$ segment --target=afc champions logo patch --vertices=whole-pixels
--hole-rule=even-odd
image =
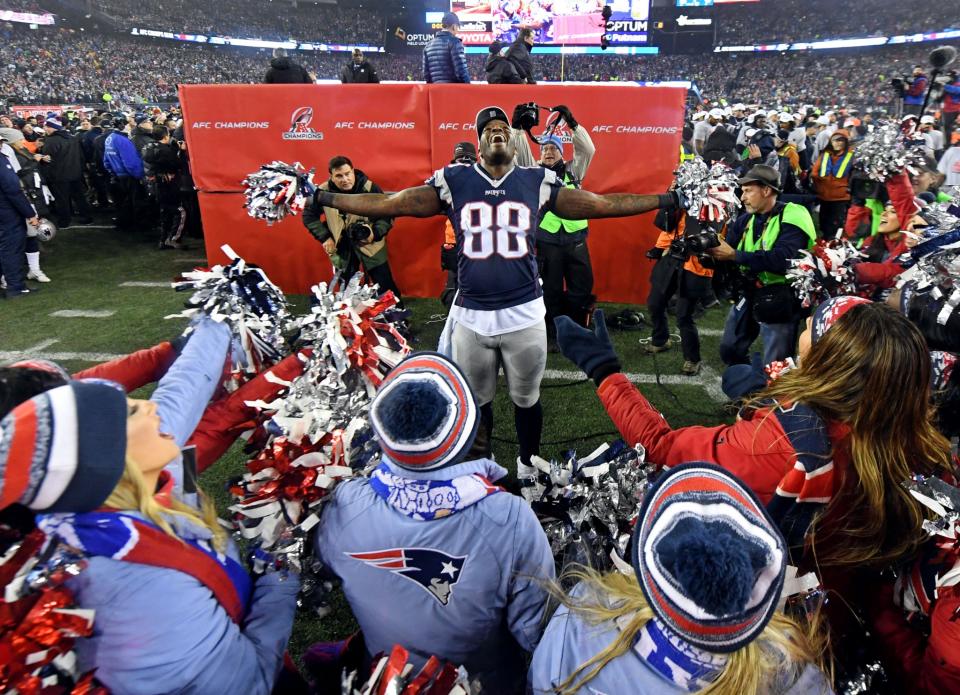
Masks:
[[[312,107],[306,106],[295,109],[291,115],[290,126],[289,130],[282,134],[283,140],[312,140],[319,141],[324,139],[324,132],[318,132],[310,127],[314,115]]]
[[[370,566],[392,572],[416,584],[445,607],[450,600],[454,587],[460,580],[463,568],[468,556],[452,556],[438,550],[425,548],[393,548],[380,550],[345,554]]]

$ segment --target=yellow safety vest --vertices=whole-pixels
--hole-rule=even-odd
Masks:
[[[696,153],[691,149],[688,153],[684,143],[681,143],[680,148],[680,163],[686,161],[695,159]]]
[[[549,233],[557,233],[561,227],[568,233],[576,233],[585,229],[588,227],[588,220],[569,220],[561,218],[550,211],[544,214],[540,224],[540,228]],[[563,183],[566,188],[576,189],[577,187],[567,173],[565,173]]]
[[[834,176],[839,179],[844,177],[846,174],[853,156],[853,152],[849,150],[842,159],[838,168]],[[829,152],[825,152],[821,158],[820,170],[819,174],[821,178],[827,177],[828,166],[831,161],[831,157]]]
[[[755,239],[753,231],[755,215],[751,216],[743,236],[738,245],[738,250],[749,252],[766,251],[771,249],[777,241],[780,231],[781,219],[786,223],[795,225],[804,231],[808,238],[808,249],[812,248],[816,241],[816,233],[813,221],[807,209],[801,205],[794,203],[787,203],[779,215],[769,217],[759,240]],[[786,276],[764,271],[759,274],[758,278],[763,285],[786,284]]]

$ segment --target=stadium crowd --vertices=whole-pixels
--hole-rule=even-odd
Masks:
[[[307,2],[295,6],[289,2],[275,2],[266,13],[264,3],[257,0],[237,0],[228,4],[200,6],[187,0],[165,0],[146,6],[133,0],[95,0],[92,6],[118,21],[122,28],[143,28],[183,33],[277,40],[295,39],[301,41],[382,45],[386,23],[382,15],[368,9],[353,7],[346,10],[335,5]]]
[[[269,65],[270,53],[264,50],[203,46],[168,41],[56,29],[27,30],[7,27],[0,31],[7,52],[0,70],[0,88],[10,103],[101,103],[105,92],[124,104],[168,102],[176,99],[176,85],[183,83],[260,83]],[[593,56],[536,55],[536,79],[551,81],[643,81],[690,80],[706,98],[773,104],[855,105],[861,108],[890,107],[894,97],[888,82],[892,77],[909,75],[914,64],[924,61],[928,48],[910,45],[837,53],[807,52],[753,55],[716,54],[692,56],[629,57],[612,54]],[[422,79],[420,56],[368,54],[382,80],[409,81]],[[318,79],[338,79],[350,55],[298,52],[296,59]],[[473,81],[485,82],[485,55],[467,55],[468,69]],[[55,72],[46,68],[53,56],[59,56],[60,66]]]
[[[752,3],[719,4],[714,8],[718,31],[718,44],[728,46],[735,45],[811,41],[857,36],[900,35],[944,30],[958,27],[958,20],[950,5],[939,0],[920,0],[910,3],[910,12],[904,12],[903,7],[885,0],[865,0],[856,4],[856,21],[840,22],[834,12],[835,4],[829,0],[782,0],[775,2],[758,4]]]
[[[595,195],[586,176],[598,149],[570,106],[553,107],[560,129],[531,140],[529,105],[484,108],[475,116],[476,141],[457,143],[452,161],[423,184],[387,195],[345,156],[333,157],[313,188],[277,161],[246,179],[245,207],[254,217],[299,206],[301,221],[342,276],[318,286],[306,314],[298,317],[252,258],[184,275],[190,324],[182,335],[74,373],[34,354],[0,369],[0,690],[105,693],[181,692],[570,695],[599,692],[740,695],[943,695],[960,691],[960,274],[960,74],[951,67],[941,94],[925,105],[925,48],[906,47],[813,55],[534,58],[537,79],[693,80],[702,93],[684,112],[676,180],[669,190]],[[266,53],[51,30],[3,29],[8,59],[0,83],[10,101],[95,102],[29,117],[0,112],[0,265],[7,300],[29,304],[47,276],[40,266],[40,240],[99,215],[113,217],[119,242],[146,233],[162,253],[201,233],[181,110],[171,102],[180,82],[263,82]],[[591,290],[590,219],[643,215],[663,231],[652,250],[650,355],[671,350],[666,304],[673,295],[686,376],[702,371],[696,310],[730,299],[719,348],[731,417],[674,429],[645,397],[618,355]],[[410,352],[408,318],[386,261],[387,234],[399,216],[448,218],[441,261],[454,290],[438,351]],[[539,457],[546,411],[540,399],[550,345],[581,371],[623,440],[584,459],[544,460]],[[343,641],[313,643],[296,663],[287,652],[297,610],[305,623],[325,613],[337,582],[360,629]],[[241,437],[254,460],[230,485],[232,524],[222,521],[196,480]],[[515,480],[492,456],[494,400],[502,367],[516,432]],[[315,78],[337,78],[349,56],[296,55]],[[420,79],[420,56],[378,61],[380,78]],[[450,62],[435,73],[457,79],[450,51],[427,48],[424,63]],[[99,0],[103,11],[134,17],[126,0]],[[253,3],[232,18],[262,32]],[[898,104],[888,81],[907,78]],[[470,75],[483,82],[483,65],[469,59]],[[148,401],[129,396],[155,383]]]

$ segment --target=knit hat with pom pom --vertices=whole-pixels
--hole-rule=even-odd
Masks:
[[[786,562],[786,544],[761,503],[745,485],[721,468],[707,463],[682,464],[664,474],[647,494],[634,530],[632,561],[640,586],[654,613],[667,628],[688,643],[712,653],[731,653],[747,645],[761,633],[777,608],[784,581]]]
[[[462,459],[468,452],[476,435],[479,419],[475,398],[464,375],[454,363],[438,353],[419,352],[411,355],[392,370],[381,386],[370,407],[370,419],[373,430],[387,458],[401,467],[414,471],[432,470],[451,465]]]

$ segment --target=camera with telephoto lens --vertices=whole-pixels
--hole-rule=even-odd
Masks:
[[[355,246],[361,246],[365,244],[372,231],[371,227],[369,225],[359,222],[353,222],[345,231],[350,242]]]
[[[539,113],[540,107],[535,103],[531,102],[518,106],[515,112],[516,119],[522,129],[528,131],[539,125]]]
[[[711,223],[695,220],[688,216],[683,236],[677,238],[672,241],[670,247],[670,255],[677,260],[683,261],[692,256],[697,256],[699,261],[703,264],[709,266],[713,261],[712,257],[706,254],[707,250],[720,246],[720,239],[718,230],[713,227]]]

